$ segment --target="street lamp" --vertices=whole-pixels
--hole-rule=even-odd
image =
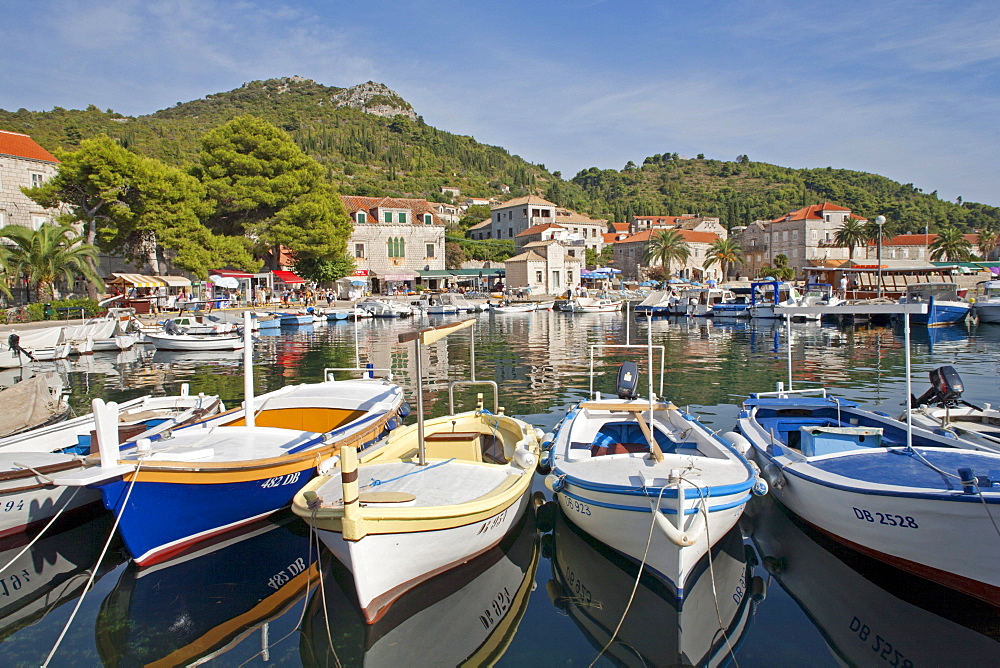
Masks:
[[[881,299],[882,293],[882,266],[881,262],[882,254],[882,230],[886,220],[885,216],[880,215],[875,218],[875,223],[878,227],[877,248],[877,297]]]

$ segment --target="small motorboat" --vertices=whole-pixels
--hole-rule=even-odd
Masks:
[[[899,304],[919,304],[926,303],[928,307],[926,314],[914,314],[911,318],[911,323],[931,327],[944,326],[960,322],[970,315],[972,304],[959,297],[957,284],[946,282],[942,283],[920,283],[907,285],[905,293],[899,300]]]
[[[146,334],[147,341],[159,350],[190,351],[209,351],[216,350],[220,351],[237,350],[244,347],[244,337],[239,333],[208,335],[196,335],[180,333],[171,333],[165,330],[164,332],[155,334]]]
[[[633,310],[637,316],[641,315],[644,317],[647,312],[655,316],[665,316],[670,315],[670,311],[672,291],[666,290],[664,291],[655,291],[650,294],[640,303],[635,306]]]
[[[1000,280],[992,280],[990,281],[984,281],[977,284],[978,292],[973,305],[973,311],[975,316],[980,322],[987,323],[1000,323]]]
[[[418,311],[409,305],[401,304],[393,301],[373,298],[367,298],[357,304],[357,307],[367,310],[376,318],[407,317],[414,315]]]
[[[323,463],[330,472],[308,483],[293,500],[293,511],[313,527],[329,550],[352,572],[360,606],[368,623],[377,621],[397,598],[415,586],[494,547],[515,526],[527,507],[541,434],[521,420],[483,408],[481,395],[476,410],[457,413],[423,420],[422,383],[418,365],[417,377],[418,423],[394,431],[383,446],[358,456],[355,448],[343,447],[335,465]],[[419,348],[474,324],[474,319],[427,330],[414,334],[417,359],[422,354]],[[410,339],[410,335],[400,335],[401,342]]]
[[[620,299],[580,297],[575,297],[564,304],[562,310],[574,313],[589,313],[612,312],[621,311],[624,301]]]
[[[195,313],[179,315],[164,322],[163,328],[166,330],[170,321],[183,332],[192,335],[209,335],[233,333],[239,328],[239,323],[229,321],[214,315]]]
[[[507,302],[505,301],[493,306],[492,310],[497,313],[520,313],[533,312],[537,310],[537,304],[534,302]]]

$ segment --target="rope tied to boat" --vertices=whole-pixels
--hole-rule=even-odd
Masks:
[[[390,483],[404,478],[424,472],[431,469],[439,467],[454,461],[457,458],[453,457],[449,459],[429,466],[421,467],[407,473],[386,480],[374,479],[360,488],[360,489],[364,489]]]

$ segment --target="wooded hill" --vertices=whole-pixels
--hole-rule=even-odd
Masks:
[[[183,168],[196,162],[199,139],[205,132],[243,114],[254,114],[287,131],[303,150],[326,167],[328,177],[344,194],[408,196],[447,202],[440,192],[442,185],[461,188],[463,195],[507,198],[535,192],[556,203],[601,218],[624,221],[637,214],[675,215],[689,213],[719,216],[727,228],[777,216],[807,205],[828,201],[868,218],[884,214],[896,231],[920,231],[928,224],[933,231],[946,224],[965,229],[1000,229],[1000,208],[967,202],[954,203],[875,174],[830,168],[794,169],[752,161],[745,155],[731,161],[681,157],[674,153],[656,154],[621,170],[590,168],[567,180],[502,149],[428,126],[401,97],[378,84],[367,84],[378,89],[353,107],[338,101],[353,90],[326,86],[295,77],[251,82],[239,88],[138,117],[129,117],[91,105],[86,110],[0,111],[0,129],[28,133],[48,150],[73,149],[85,138],[105,133],[131,150]],[[399,115],[379,116],[370,111],[396,110]]]

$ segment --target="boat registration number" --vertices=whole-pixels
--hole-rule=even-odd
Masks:
[[[485,629],[490,629],[506,614],[510,607],[512,599],[506,586],[500,591],[499,591],[490,603],[489,607],[479,616],[480,620]]]
[[[579,501],[570,497],[565,497],[566,505],[569,509],[573,510],[581,514],[589,516],[592,514],[589,505]]]
[[[3,512],[10,512],[15,510],[19,511],[24,509],[24,499],[15,499],[14,500],[6,501],[1,507]]]
[[[877,634],[873,634],[872,629],[861,621],[858,617],[854,616],[850,623],[850,630],[855,633],[862,642],[866,644],[871,651],[882,658],[893,668],[913,668],[913,661],[906,658],[887,640]]]
[[[857,519],[873,523],[896,527],[909,528],[919,528],[918,524],[913,516],[902,516],[893,514],[877,512],[872,512],[866,509],[852,508]]]
[[[306,570],[306,564],[304,559],[299,557],[286,568],[270,577],[268,581],[268,586],[273,589],[277,590],[290,581],[294,577]]]
[[[298,482],[301,472],[295,472],[283,476],[279,476],[267,479],[261,483],[261,487],[265,489],[291,484]]]

